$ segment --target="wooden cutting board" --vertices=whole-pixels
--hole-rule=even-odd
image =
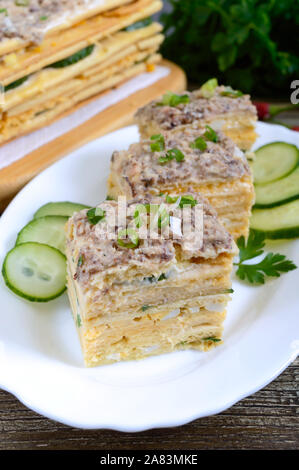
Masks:
[[[133,122],[133,116],[138,108],[155,99],[163,94],[167,91],[180,92],[186,88],[186,77],[182,69],[169,61],[163,60],[162,65],[167,66],[170,70],[169,75],[159,80],[149,87],[143,89],[101,112],[83,124],[54,140],[46,144],[5,168],[0,171],[0,210],[4,209],[15,194],[28,182],[35,176],[51,164],[88,142]],[[76,110],[101,96],[97,96],[83,102],[74,109]],[[70,113],[65,113],[63,117],[68,114]]]

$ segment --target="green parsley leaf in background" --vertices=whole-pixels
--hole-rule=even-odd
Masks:
[[[178,63],[185,71],[190,81],[199,85],[205,82],[211,77],[218,77],[219,83],[231,85],[234,89],[264,97],[285,98],[289,101],[290,91],[290,83],[299,77],[299,36],[298,32],[299,22],[299,2],[294,0],[194,0],[190,1],[170,0],[171,8],[169,12],[165,12],[161,17],[166,38],[162,46],[162,52],[164,57]]]

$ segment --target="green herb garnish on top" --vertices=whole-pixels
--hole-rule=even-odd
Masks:
[[[177,148],[173,148],[173,149],[168,150],[164,156],[159,157],[159,163],[162,164],[168,163],[170,161],[174,159],[178,162],[179,162],[183,161],[185,157],[183,153],[178,149]]]
[[[151,151],[154,152],[159,151],[163,151],[165,148],[165,141],[163,136],[161,135],[163,134],[158,134],[150,137],[150,139],[154,142],[150,144]]]
[[[206,125],[206,129],[207,129],[205,133],[204,134],[205,139],[217,143],[219,139],[217,133],[208,125]]]
[[[138,233],[134,230],[129,228],[127,229],[123,229],[118,231],[118,237],[117,241],[118,245],[122,247],[134,249],[138,247],[139,243],[139,238]]]
[[[188,94],[180,95],[176,94],[172,92],[166,92],[162,97],[162,101],[157,103],[158,106],[166,106],[175,107],[179,105],[180,104],[186,104],[190,102],[190,98]]]
[[[173,196],[166,195],[166,203],[172,204],[177,202],[179,199],[179,204],[177,205],[181,208],[182,208],[186,205],[191,205],[189,206],[194,207],[198,203],[196,199],[191,195],[176,196],[172,197]]]
[[[235,90],[230,87],[230,86],[227,86],[224,91],[220,92],[221,97],[222,96],[225,96],[235,98],[243,96],[243,93],[239,90]]]
[[[101,221],[105,218],[106,212],[102,209],[99,207],[94,207],[96,208],[92,208],[87,211],[87,217],[89,222],[93,225],[95,225]]]
[[[200,151],[205,151],[207,147],[207,142],[205,141],[211,141],[215,143],[217,143],[219,140],[217,133],[210,126],[206,125],[206,130],[202,137],[201,135],[193,141],[193,142],[189,144],[190,148],[195,149],[202,150]]]
[[[194,207],[198,203],[196,199],[194,199],[192,195],[185,195],[180,197],[179,207],[182,208],[187,205],[191,205],[189,206]]]
[[[251,230],[246,244],[244,236],[241,237],[236,241],[239,249],[239,262],[233,264],[238,267],[236,274],[241,280],[246,280],[252,284],[264,284],[266,277],[279,277],[283,273],[296,269],[297,267],[292,261],[287,259],[285,255],[269,252],[259,263],[253,264],[245,264],[245,261],[247,261],[263,254],[264,253],[265,237],[263,233]]]

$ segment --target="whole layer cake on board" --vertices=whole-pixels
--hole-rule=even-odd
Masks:
[[[160,25],[148,18],[162,8],[161,0],[81,0],[56,2],[36,0],[17,2],[4,0],[1,4],[0,21],[0,82],[4,87],[4,95],[0,105],[0,144],[49,124],[64,113],[74,109],[76,105],[104,91],[112,88],[130,78],[143,72],[152,70],[161,57],[157,51],[163,39]]]

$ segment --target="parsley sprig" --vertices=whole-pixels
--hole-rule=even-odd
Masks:
[[[245,261],[255,258],[263,254],[263,249],[265,245],[265,237],[263,233],[251,230],[246,244],[244,236],[241,237],[236,241],[239,249],[239,262],[233,264],[239,267],[237,268],[236,275],[242,280],[246,280],[252,284],[264,284],[267,277],[279,277],[283,273],[296,269],[296,265],[292,261],[287,259],[285,255],[269,252],[259,263],[253,264],[246,264]]]

